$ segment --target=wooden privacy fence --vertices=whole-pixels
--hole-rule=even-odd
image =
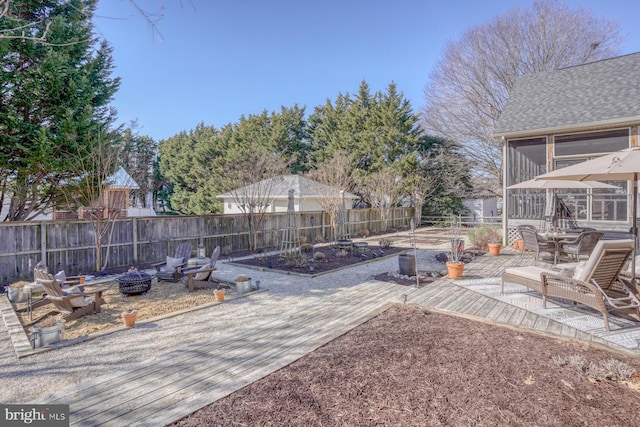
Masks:
[[[245,218],[241,215],[207,215],[203,216],[167,216],[124,218],[116,221],[111,243],[103,242],[103,256],[109,255],[108,268],[112,268],[163,261],[174,254],[176,246],[181,242],[187,241],[192,243],[194,251],[201,242],[209,255],[216,246],[221,246],[223,254],[248,249],[248,229]],[[31,268],[42,259],[52,273],[63,270],[67,275],[95,271],[95,259],[94,230],[91,222],[82,220],[0,223],[0,284],[7,284],[17,280],[32,280]],[[393,208],[385,228],[381,222],[379,211],[372,209],[346,210],[349,233],[353,236],[360,235],[365,229],[375,233],[388,229],[408,227],[410,220],[413,216],[413,208]],[[333,238],[328,213],[320,212],[296,212],[296,223],[300,233],[309,241],[322,242]],[[259,248],[278,248],[287,213],[266,214],[258,232],[257,243]]]

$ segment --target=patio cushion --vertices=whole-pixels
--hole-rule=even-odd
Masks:
[[[79,296],[80,297],[70,299],[69,301],[72,307],[84,307],[88,305],[91,301],[86,300],[85,297]],[[82,294],[82,290],[77,287],[79,286],[65,286],[60,288],[65,295]]]
[[[194,278],[194,280],[203,281],[201,280],[206,280],[210,274],[210,272],[205,272],[203,273],[197,273]],[[198,271],[206,270],[211,268],[211,265],[209,264],[205,264],[198,269]]]
[[[184,263],[184,259],[182,258],[176,258],[168,256],[166,258],[166,266],[161,270],[173,272],[177,266],[178,266]]]
[[[580,280],[585,282],[589,281],[594,270],[604,249],[626,249],[633,248],[633,241],[629,239],[623,240],[602,240],[597,243],[591,255],[584,266],[584,268],[578,272],[574,273],[574,279]]]
[[[62,270],[55,274],[54,277],[58,283],[62,285],[66,280],[66,275],[64,270]]]
[[[505,269],[504,273],[515,276],[519,276],[529,280],[541,282],[541,273],[557,274],[559,272],[548,269],[542,267],[534,266],[526,266],[522,267],[513,267]]]
[[[587,260],[583,260],[576,263],[575,264],[574,272],[572,276],[574,279],[578,279],[583,276],[584,270],[587,264]]]

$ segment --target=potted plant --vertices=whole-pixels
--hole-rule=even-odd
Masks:
[[[243,294],[251,291],[251,278],[246,276],[247,275],[240,275],[236,277],[235,282],[238,295],[242,295]]]
[[[464,266],[464,262],[462,260],[462,256],[464,252],[464,240],[462,237],[461,221],[459,217],[452,216],[450,223],[451,241],[450,248],[448,254],[448,261],[446,262],[448,274],[448,277],[452,279],[457,279],[462,278],[462,274]]]
[[[502,236],[500,231],[492,227],[489,231],[489,237],[488,248],[491,255],[495,256],[499,256],[501,251],[502,245]]]
[[[126,311],[121,313],[124,323],[126,327],[132,327],[135,325],[137,313],[138,313],[138,310],[133,309],[129,306]]]
[[[217,288],[213,291],[215,299],[218,302],[223,302],[226,294],[226,291],[220,287]]]
[[[65,319],[63,319],[49,316],[37,322],[32,329],[34,344],[35,348],[51,345],[63,340]]]

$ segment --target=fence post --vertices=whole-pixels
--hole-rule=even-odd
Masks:
[[[47,258],[47,244],[46,233],[47,231],[46,222],[42,221],[41,224],[41,249],[41,260],[44,266],[48,265]]]
[[[133,251],[133,260],[136,265],[138,262],[138,238],[137,234],[138,228],[138,221],[136,217],[134,217],[132,221],[132,229]]]

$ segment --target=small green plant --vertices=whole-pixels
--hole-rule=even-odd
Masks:
[[[235,278],[236,283],[237,282],[245,282],[250,280],[250,278],[245,275],[240,275]]]
[[[303,268],[307,266],[308,266],[309,261],[308,257],[299,252],[298,252],[287,258],[287,265],[288,265],[294,268]]]
[[[387,249],[391,247],[391,243],[392,243],[390,239],[382,238],[384,239],[380,239],[379,244],[379,246],[383,249]]]
[[[621,380],[629,380],[633,376],[636,371],[634,368],[627,364],[618,360],[612,358],[601,362],[601,364],[610,374],[614,379]]]
[[[462,222],[460,218],[452,215],[450,219],[449,225],[451,241],[450,248],[448,254],[448,261],[452,264],[460,264],[462,261],[462,257],[464,253],[464,240],[462,234]]]

